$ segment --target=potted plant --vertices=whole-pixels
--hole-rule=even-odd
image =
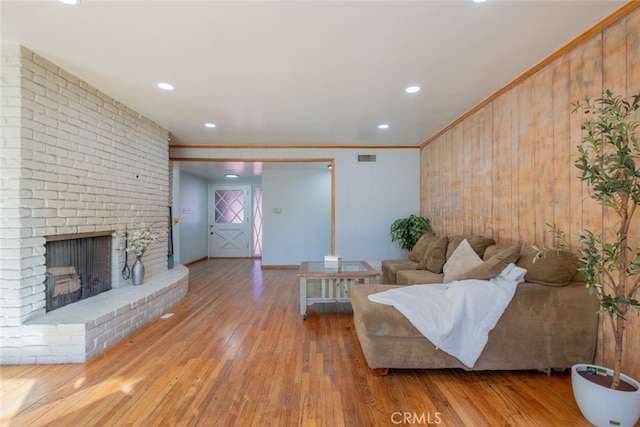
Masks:
[[[596,425],[626,425],[633,426],[640,416],[640,383],[621,373],[623,350],[627,319],[640,304],[636,298],[640,285],[640,242],[629,242],[629,234],[633,218],[640,201],[640,143],[638,137],[640,106],[640,94],[633,96],[631,102],[605,89],[601,97],[592,101],[587,97],[573,104],[573,112],[581,111],[587,114],[581,126],[585,133],[578,148],[578,158],[574,164],[580,171],[579,179],[587,184],[592,198],[609,211],[616,214],[617,224],[605,232],[582,231],[579,236],[581,247],[579,255],[579,269],[582,273],[589,292],[596,295],[600,303],[599,313],[607,316],[615,340],[613,366],[609,369],[591,365],[577,365],[572,368],[572,383],[577,403],[586,419]],[[608,382],[603,386],[594,384],[593,380],[603,380]],[[622,391],[627,383],[629,391]],[[629,411],[626,415],[624,405]]]
[[[391,242],[398,241],[401,248],[410,251],[419,239],[426,233],[434,234],[429,219],[411,214],[409,217],[398,219],[391,224],[390,230]]]

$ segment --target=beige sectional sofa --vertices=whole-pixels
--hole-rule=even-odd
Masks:
[[[468,370],[509,370],[567,368],[577,363],[589,363],[593,360],[596,342],[598,300],[588,293],[577,271],[577,261],[573,253],[551,251],[533,264],[534,252],[530,247],[510,247],[498,245],[491,239],[480,236],[467,236],[437,237],[424,236],[411,251],[409,259],[382,261],[384,285],[360,285],[353,288],[351,295],[356,332],[368,365],[379,375],[385,375],[389,369],[419,369],[460,368]],[[514,296],[489,336],[487,344],[473,367],[469,368],[454,357],[436,348],[394,307],[369,301],[368,295],[403,285],[441,283],[444,277],[443,268],[459,244],[465,238],[482,260],[481,264],[460,278],[487,279],[496,275],[510,262],[528,270],[524,282],[518,285]]]

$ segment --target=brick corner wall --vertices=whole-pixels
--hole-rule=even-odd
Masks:
[[[171,202],[168,149],[168,131],[25,47],[3,45],[1,53],[0,107],[2,111],[0,127],[0,259],[0,338],[1,358],[14,357],[21,352],[21,327],[26,321],[44,315],[45,236],[88,232],[121,231],[139,222],[151,223],[161,229],[167,225],[168,206]],[[150,278],[167,270],[167,242],[164,234],[145,254],[146,277]],[[114,273],[123,268],[124,256],[120,251],[114,258]],[[130,285],[121,275],[113,273],[115,288]]]

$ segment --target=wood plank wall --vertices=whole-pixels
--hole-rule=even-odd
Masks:
[[[569,51],[559,54],[542,69],[501,93],[424,145],[421,150],[421,213],[430,219],[437,233],[443,235],[470,233],[491,236],[501,243],[525,245],[552,243],[544,223],[554,223],[563,228],[571,235],[577,235],[581,229],[603,229],[610,221],[598,204],[589,198],[574,165],[581,136],[581,115],[571,113],[571,104],[586,95],[597,97],[605,87],[629,97],[640,92],[640,8],[628,7],[624,15],[583,40]],[[625,355],[625,373],[640,380],[640,316],[634,312],[629,318]],[[613,341],[608,325],[600,331],[596,363],[611,365]],[[640,240],[640,216],[636,216],[632,240]]]

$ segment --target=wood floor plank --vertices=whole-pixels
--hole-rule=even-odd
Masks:
[[[171,310],[173,316],[167,319],[157,319],[84,365],[0,366],[0,426],[311,426],[382,426],[414,424],[449,426],[542,426],[557,425],[588,426],[573,400],[569,375],[565,373],[544,374],[539,372],[468,372],[460,370],[393,370],[385,377],[374,377],[363,356],[354,329],[351,309],[348,303],[309,306],[306,321],[299,314],[298,285],[295,269],[261,269],[259,260],[205,260],[190,266],[190,288],[185,300]]]

